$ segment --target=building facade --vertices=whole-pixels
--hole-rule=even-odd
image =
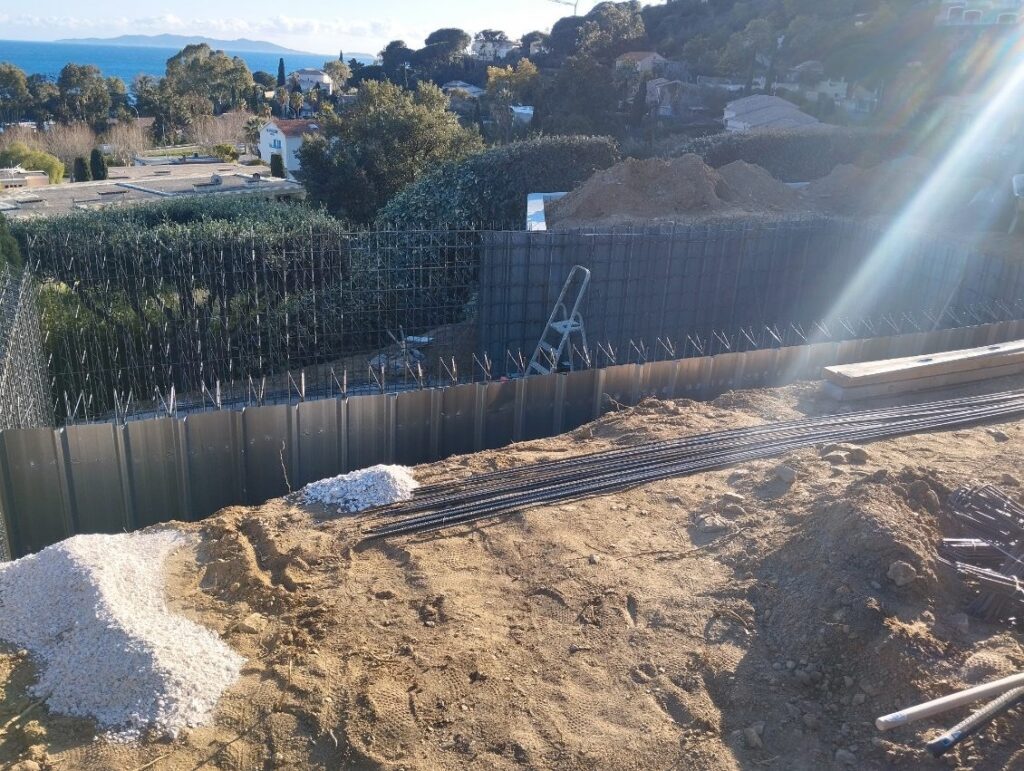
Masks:
[[[301,169],[301,161],[298,154],[304,140],[305,135],[319,132],[319,125],[313,120],[294,120],[272,119],[261,128],[259,146],[261,159],[270,164],[274,155],[280,155],[288,178],[293,180],[296,172]]]

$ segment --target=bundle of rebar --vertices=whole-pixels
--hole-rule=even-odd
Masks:
[[[939,549],[940,557],[954,566],[960,575],[980,592],[969,608],[970,612],[988,621],[1006,620],[1024,607],[1024,508],[994,485],[960,487],[949,498],[954,522],[972,537],[943,539]]]
[[[657,480],[720,469],[751,460],[772,457],[809,446],[876,440],[925,431],[951,429],[991,420],[1010,419],[1024,415],[1024,390],[890,407],[725,430],[683,438],[597,452],[556,461],[531,464],[420,488],[412,500],[368,513],[379,521],[364,532],[364,540],[433,531],[516,513],[533,508],[617,492]]]

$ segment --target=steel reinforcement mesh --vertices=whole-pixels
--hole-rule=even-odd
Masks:
[[[6,400],[41,424],[118,420],[491,380],[524,372],[566,275],[576,263],[592,269],[592,280],[582,307],[588,342],[572,341],[575,366],[606,366],[802,344],[809,341],[863,338],[1024,318],[1020,268],[1015,261],[977,254],[956,245],[921,238],[905,243],[891,266],[837,308],[882,234],[859,223],[818,218],[772,222],[728,223],[603,232],[402,231],[356,232],[322,224],[296,235],[258,236],[237,231],[203,239],[160,242],[144,230],[127,238],[98,230],[78,232],[71,259],[64,234],[52,233],[26,244],[26,258],[41,281],[38,291],[48,376],[44,407],[37,407],[39,390]],[[24,360],[39,336],[8,336]]]

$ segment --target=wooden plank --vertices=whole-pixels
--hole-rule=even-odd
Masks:
[[[1024,340],[1010,342],[968,349],[950,351],[926,355],[825,367],[823,373],[825,379],[840,386],[848,387],[880,384],[1004,366],[1024,362]]]
[[[840,401],[852,401],[941,388],[1024,373],[1024,361],[1004,365],[890,382],[850,387],[843,387],[831,382],[825,382],[824,394]]]

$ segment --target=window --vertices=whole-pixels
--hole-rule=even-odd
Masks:
[[[981,22],[982,18],[982,12],[979,10],[964,11],[963,20],[966,24],[977,24]]]
[[[998,20],[998,24],[1004,25],[1015,24],[1017,21],[1017,15],[1013,13],[1008,13],[999,15]]]
[[[953,6],[948,9],[947,16],[947,20],[951,22],[958,22],[963,20],[964,12],[964,6],[960,5],[956,6]]]

